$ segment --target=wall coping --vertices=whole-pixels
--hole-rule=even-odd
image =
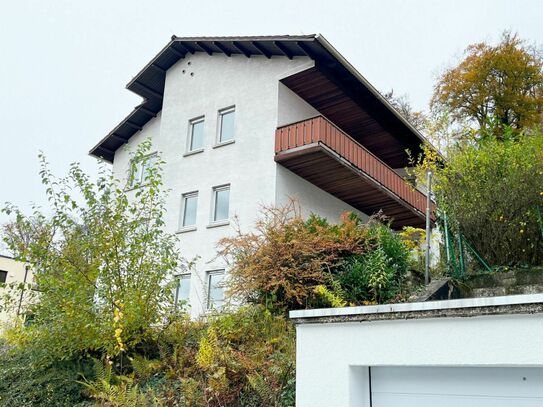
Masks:
[[[526,314],[543,313],[543,293],[535,294],[460,299],[407,303],[386,304],[363,306],[301,310],[290,311],[289,315],[295,324],[320,323],[347,322],[404,319],[414,319],[448,317],[468,317],[484,315],[515,314]]]

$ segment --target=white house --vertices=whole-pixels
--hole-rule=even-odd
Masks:
[[[291,197],[298,200],[305,213],[314,212],[335,221],[343,211],[354,211],[364,217],[380,210],[392,218],[394,227],[409,225],[421,226],[424,222],[425,195],[407,186],[401,175],[408,164],[405,149],[418,153],[423,139],[343,57],[320,35],[299,36],[174,38],[128,83],[127,88],[143,97],[143,102],[89,152],[112,163],[114,172],[121,180],[128,177],[129,155],[143,139],[152,138],[153,146],[166,162],[164,174],[165,187],[171,191],[167,204],[166,229],[179,233],[182,254],[188,258],[199,257],[191,274],[181,275],[178,298],[189,301],[193,315],[198,315],[208,307],[220,306],[224,299],[220,283],[225,273],[225,265],[216,255],[216,241],[233,232],[232,220],[235,215],[245,231],[253,225],[263,205],[281,205]]]

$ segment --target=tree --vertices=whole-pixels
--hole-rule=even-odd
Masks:
[[[393,90],[383,94],[383,95],[388,101],[395,109],[399,113],[414,127],[421,132],[425,129],[427,118],[425,114],[421,111],[414,110],[409,99],[407,95],[395,96]]]
[[[423,184],[427,168],[434,172],[433,187],[440,213],[446,214],[452,227],[460,231],[492,266],[543,266],[543,133],[536,129],[515,139],[510,128],[505,127],[502,135],[497,139],[494,130],[483,129],[481,135],[476,142],[458,143],[450,149],[446,165],[442,165],[440,157],[428,151],[417,160],[414,173]]]
[[[466,127],[461,123],[452,123],[451,116],[448,110],[433,108],[428,111],[418,111],[413,108],[407,95],[395,96],[393,90],[383,94],[383,95],[395,109],[423,135],[433,148],[446,155],[448,148],[461,138],[466,134]]]
[[[52,175],[45,158],[40,154],[41,166],[40,174],[51,208],[49,217],[36,207],[32,216],[25,216],[18,208],[8,204],[3,211],[16,216],[14,222],[4,228],[4,240],[18,259],[27,263],[32,267],[39,298],[27,312],[33,315],[32,324],[26,329],[21,330],[22,340],[30,340],[38,348],[44,349],[51,358],[70,358],[82,353],[115,356],[145,341],[152,327],[163,322],[171,310],[171,276],[180,263],[175,237],[163,231],[164,197],[160,165],[147,166],[142,182],[128,196],[124,187],[108,170],[102,169],[97,181],[93,183],[77,164],[72,164],[67,177],[58,179]],[[150,141],[144,141],[132,156],[131,175],[149,159]]]
[[[499,125],[494,127],[499,137],[505,127],[511,127],[516,135],[524,128],[530,128],[541,123],[541,116],[543,109],[543,60],[539,51],[533,46],[528,45],[515,34],[504,32],[500,43],[495,46],[484,43],[479,43],[468,46],[463,60],[456,66],[445,71],[439,79],[435,87],[431,103],[432,108],[440,108],[450,112],[452,118],[457,121],[467,121],[472,125],[476,125],[476,130],[486,128],[491,118],[496,118]]]

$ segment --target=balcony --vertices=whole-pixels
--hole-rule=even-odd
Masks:
[[[409,226],[423,227],[425,222],[426,196],[411,186],[391,168],[361,145],[322,116],[281,127],[276,130],[275,147],[275,161],[332,195],[369,215],[373,214],[381,210],[384,214],[392,219],[392,227],[399,228]]]

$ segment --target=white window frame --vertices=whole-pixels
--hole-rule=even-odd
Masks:
[[[130,173],[128,181],[128,189],[134,189],[143,186],[145,186],[144,181],[144,167],[143,163],[148,164],[150,160],[154,157],[158,158],[158,152],[154,152],[144,156],[142,161],[136,162],[132,158],[130,161],[130,172],[135,164],[135,174]]]
[[[178,297],[180,284],[182,279],[188,279],[190,284],[189,289],[189,298],[187,299],[187,303],[191,302],[190,301],[190,292],[192,287],[192,283],[191,278],[192,278],[191,273],[183,273],[175,276],[176,285],[175,290],[174,307],[177,308],[179,303],[179,299]]]
[[[205,115],[203,115],[189,120],[187,140],[185,156],[194,154],[199,153],[204,151],[205,137]],[[196,149],[192,149],[192,145],[194,125],[199,123],[203,123],[202,147]]]
[[[212,227],[226,225],[230,224],[230,212],[231,190],[231,184],[222,184],[212,188],[212,201],[210,219],[210,225],[207,227]],[[227,190],[229,191],[228,204],[228,216],[226,219],[216,220],[215,215],[217,203],[218,192],[222,191]]]
[[[198,206],[198,190],[194,191],[188,192],[181,195],[181,209],[178,228],[179,232],[183,232],[195,230],[197,229],[197,223],[196,225],[197,220]],[[185,225],[185,216],[186,204],[187,198],[191,198],[195,196],[197,204],[195,217],[196,217],[195,223],[192,225]]]
[[[231,144],[235,142],[236,113],[236,109],[235,105],[229,107],[218,110],[217,127],[216,143],[214,147],[219,147],[225,145]],[[225,141],[221,141],[222,129],[222,120],[224,115],[229,113],[234,113],[234,134],[233,138]]]
[[[214,308],[211,302],[211,280],[212,276],[217,275],[223,275],[223,282],[226,277],[226,269],[218,269],[214,270],[206,271],[206,308],[208,311],[214,309],[220,309],[225,304],[226,298],[226,294],[223,286],[223,296],[222,303],[224,304],[217,308]]]

